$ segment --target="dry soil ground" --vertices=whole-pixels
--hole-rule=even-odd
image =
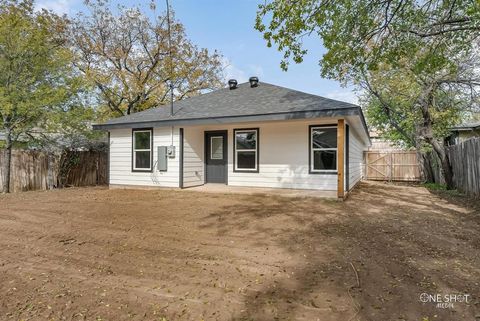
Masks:
[[[227,195],[172,191],[109,190],[104,188],[83,188],[13,194],[0,197],[0,320],[331,320],[480,320],[480,212],[476,203],[459,196],[432,194],[423,188],[376,183],[362,183],[346,202],[261,195]],[[452,308],[437,308],[434,303],[421,303],[421,293],[436,294],[469,294],[468,302],[455,302]]]

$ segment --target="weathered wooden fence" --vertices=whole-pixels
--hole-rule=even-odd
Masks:
[[[417,159],[417,155],[415,151],[409,151],[392,150],[388,151],[371,151],[365,152],[365,175],[366,179],[373,180],[398,181],[419,181],[421,178],[420,168]]]
[[[453,178],[458,190],[468,195],[480,198],[480,138],[472,138],[454,146],[448,147],[448,155],[450,159],[454,176]]]
[[[12,192],[34,190],[46,190],[58,187],[59,185],[68,186],[83,186],[108,184],[108,153],[104,152],[83,151],[77,152],[71,152],[61,155],[51,154],[39,151],[14,150],[12,153],[11,176],[10,188]],[[3,190],[3,179],[5,174],[3,171],[3,166],[6,156],[6,150],[0,150],[0,191]],[[65,171],[64,158],[68,155],[73,162]]]
[[[108,184],[108,154],[104,152],[72,152],[74,157],[74,165],[69,171],[66,180],[65,185],[78,186],[87,186]]]

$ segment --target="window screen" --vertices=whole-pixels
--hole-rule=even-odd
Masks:
[[[337,127],[311,127],[310,137],[311,141],[311,156],[311,172],[320,171],[337,171]]]
[[[246,129],[244,130],[240,129],[235,131],[235,170],[240,171],[258,171],[258,129]]]
[[[152,166],[151,162],[152,156],[152,130],[133,130],[133,170],[151,170]]]

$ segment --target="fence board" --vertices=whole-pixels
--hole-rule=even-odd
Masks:
[[[12,153],[11,178],[11,192],[34,190],[44,190],[51,189],[58,186],[58,179],[60,167],[60,156],[39,151],[13,150]],[[72,167],[67,177],[65,185],[69,186],[79,186],[102,185],[108,183],[108,153],[104,152],[98,152],[82,151],[80,152],[71,152],[78,156],[78,161],[76,165]],[[3,169],[3,165],[6,158],[6,150],[0,150],[0,191],[3,190],[3,180],[4,176]]]
[[[417,161],[417,155],[415,151],[368,151],[365,156],[365,177],[371,180],[416,181],[421,179],[421,175],[419,165]],[[447,153],[451,163],[454,182],[458,190],[470,196],[480,198],[480,138],[472,138],[457,145],[454,145],[447,148]],[[440,163],[435,154],[433,154],[433,169],[436,176],[443,181]]]
[[[417,181],[421,179],[421,175],[419,165],[417,159],[417,155],[415,151],[405,151],[392,150],[388,151],[370,151],[366,152],[366,158],[365,156],[366,179],[373,180],[398,181]]]
[[[472,138],[459,144],[448,147],[447,151],[452,167],[454,182],[458,190],[470,196],[476,197],[480,197],[480,138]]]

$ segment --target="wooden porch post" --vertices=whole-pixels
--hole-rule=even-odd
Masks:
[[[345,158],[344,160],[345,152],[345,123],[344,119],[339,119],[337,125],[337,166],[338,166],[337,170],[338,174],[337,189],[337,198],[344,198],[345,193],[344,192],[344,170]]]

